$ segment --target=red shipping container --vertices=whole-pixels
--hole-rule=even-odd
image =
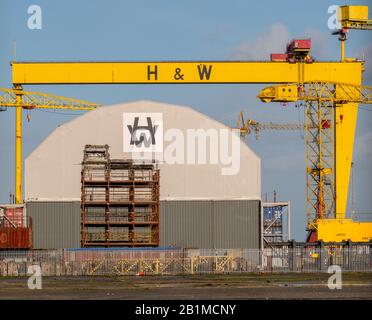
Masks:
[[[274,53],[270,55],[271,62],[272,61],[287,61],[288,57],[288,54],[284,53]]]
[[[295,48],[304,49],[311,49],[311,39],[303,39],[299,40],[295,40]]]
[[[31,228],[0,228],[0,249],[32,249],[32,233]]]
[[[287,52],[289,52],[295,49],[311,49],[311,40],[310,38],[308,39],[296,39],[291,41],[287,46]]]

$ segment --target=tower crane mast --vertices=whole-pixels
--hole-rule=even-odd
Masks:
[[[259,93],[258,98],[264,102],[289,102],[304,101],[306,108],[305,117],[306,139],[306,170],[307,174],[306,191],[306,212],[309,234],[309,240],[318,238],[318,231],[319,223],[327,219],[338,219],[338,221],[342,221],[346,219],[345,213],[336,212],[336,194],[335,190],[336,172],[335,149],[335,130],[336,124],[344,122],[344,117],[343,113],[338,112],[339,117],[337,119],[335,110],[345,104],[351,103],[372,104],[372,87],[346,84],[331,82],[315,82],[278,85],[265,88]],[[360,236],[363,237],[363,231]]]
[[[51,94],[36,92],[23,91],[22,86],[16,86],[14,89],[0,88],[0,105],[5,111],[5,108],[15,108],[16,114],[16,121],[15,126],[16,130],[15,135],[15,200],[16,204],[22,204],[22,159],[22,110],[43,109],[70,110],[74,111],[91,110],[99,106],[98,104],[76,99],[68,98]]]

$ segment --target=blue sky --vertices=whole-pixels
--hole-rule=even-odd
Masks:
[[[347,1],[340,3],[329,1],[296,2],[292,1],[219,1],[215,0],[199,1],[150,0],[128,1],[111,0],[105,1],[86,0],[82,1],[0,0],[0,87],[11,87],[11,71],[9,63],[13,58],[13,43],[16,42],[16,60],[90,60],[183,60],[268,59],[270,52],[284,51],[286,41],[295,37],[312,37],[314,45],[313,55],[320,60],[339,60],[339,43],[327,27],[328,7],[333,4],[371,4],[371,1]],[[294,108],[263,104],[255,98],[262,85],[176,85],[131,86],[117,85],[108,86],[29,86],[24,89],[53,93],[106,104],[144,99],[187,105],[229,125],[234,126],[239,110],[244,110],[247,117],[263,122],[298,122],[303,120],[303,112]],[[262,132],[257,142],[252,135],[248,140],[248,144],[262,159],[262,192],[272,198],[272,190],[276,189],[280,200],[290,200],[292,205],[292,234],[298,240],[305,240],[305,145],[300,132]],[[372,137],[371,112],[360,109],[356,134],[354,179],[355,211],[372,211],[371,184]],[[0,113],[0,203],[8,202],[9,192],[14,190],[14,110]],[[79,114],[56,114],[33,110],[30,123],[24,117],[24,158],[59,125],[74,118]],[[346,56],[366,56],[367,68],[365,83],[371,84],[372,56],[372,36],[365,31],[351,31],[346,46]],[[27,26],[27,8],[34,3],[42,8],[42,30],[30,30]]]

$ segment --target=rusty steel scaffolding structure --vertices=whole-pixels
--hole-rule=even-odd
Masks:
[[[145,247],[159,245],[159,170],[154,162],[135,163],[132,159],[110,159],[109,145],[85,145],[84,156],[82,164],[81,181],[81,247]]]

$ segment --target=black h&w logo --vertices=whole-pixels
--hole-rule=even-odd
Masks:
[[[154,145],[156,144],[155,135],[158,125],[152,125],[152,121],[151,117],[146,117],[147,121],[147,126],[145,125],[139,125],[139,117],[135,117],[134,120],[134,124],[132,125],[127,125],[127,127],[130,133],[131,137],[130,144],[133,145],[139,146],[143,143],[145,147],[149,147],[150,145]],[[137,135],[137,131],[141,131],[139,136]],[[145,132],[142,131],[148,131],[149,135],[148,134],[147,136]]]

